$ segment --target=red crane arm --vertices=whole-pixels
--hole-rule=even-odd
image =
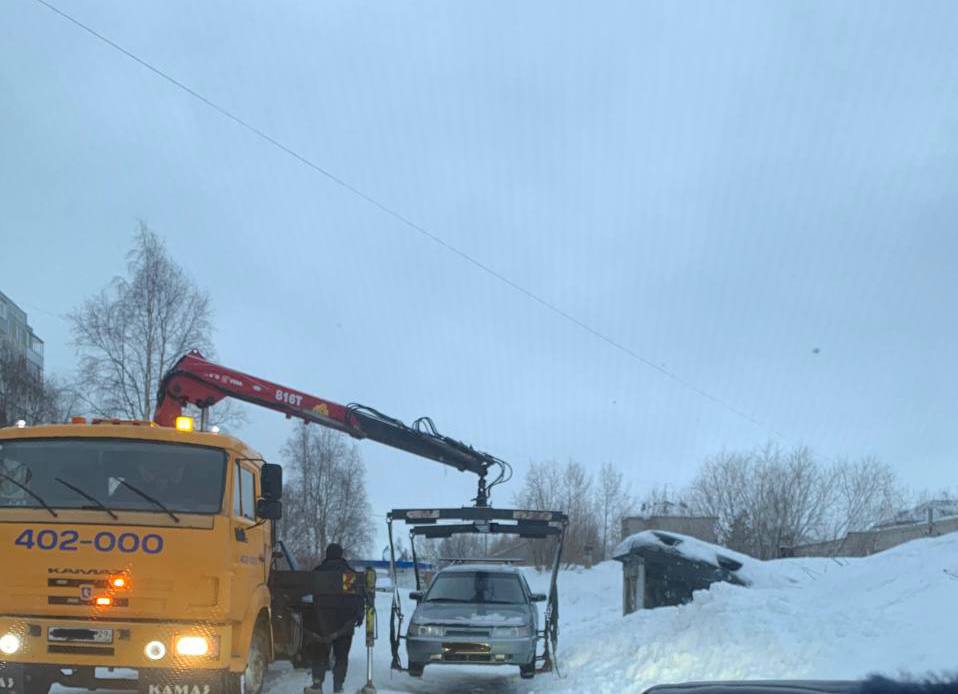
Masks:
[[[439,434],[428,417],[417,420],[411,426],[362,405],[343,405],[237,371],[206,360],[200,352],[194,350],[183,357],[169,370],[160,383],[154,420],[160,426],[172,426],[186,404],[207,408],[228,397],[238,399],[346,433],[356,438],[365,438],[466,471],[473,472],[480,477],[478,505],[486,505],[488,489],[506,478],[508,465],[497,458],[454,439]],[[503,473],[486,488],[485,478],[491,466],[499,466]]]

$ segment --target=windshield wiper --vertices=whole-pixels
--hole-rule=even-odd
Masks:
[[[117,514],[96,498],[78,487],[56,476],[55,481],[74,491],[93,503],[97,509],[102,510],[110,515],[115,521],[119,518]]]
[[[28,487],[12,477],[4,473],[0,472],[0,477],[4,478],[22,490],[34,499],[54,517],[58,517],[58,514],[38,495]]]
[[[115,478],[115,480],[146,500],[153,504],[162,510],[173,519],[176,523],[180,523],[180,519],[165,505],[163,503],[122,478]]]

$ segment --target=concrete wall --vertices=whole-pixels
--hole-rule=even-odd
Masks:
[[[917,523],[891,527],[868,531],[849,533],[844,539],[833,541],[799,546],[791,548],[792,556],[834,556],[861,557],[870,555],[922,537],[937,536],[958,531],[958,516],[929,523]]]
[[[660,516],[655,515],[646,517],[640,516],[624,518],[622,522],[622,538],[647,530],[658,530],[686,535],[714,544],[717,540],[716,529],[717,519],[713,517],[669,516]]]

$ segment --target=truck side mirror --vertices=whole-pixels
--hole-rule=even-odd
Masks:
[[[542,593],[533,593],[529,595],[532,602],[545,602],[547,599],[547,595]]]
[[[409,599],[418,602],[422,601],[423,593],[420,591],[414,591],[409,593]]]
[[[283,498],[283,469],[279,464],[264,463],[261,469],[260,476],[260,485],[262,498],[277,501]]]
[[[283,515],[283,507],[281,501],[264,497],[258,500],[256,506],[256,515],[258,519],[265,520],[277,521],[281,519]]]

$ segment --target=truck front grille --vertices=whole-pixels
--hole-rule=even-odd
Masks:
[[[113,656],[116,650],[112,647],[83,646],[61,645],[56,645],[50,644],[47,651],[52,654],[92,655],[93,656]]]

